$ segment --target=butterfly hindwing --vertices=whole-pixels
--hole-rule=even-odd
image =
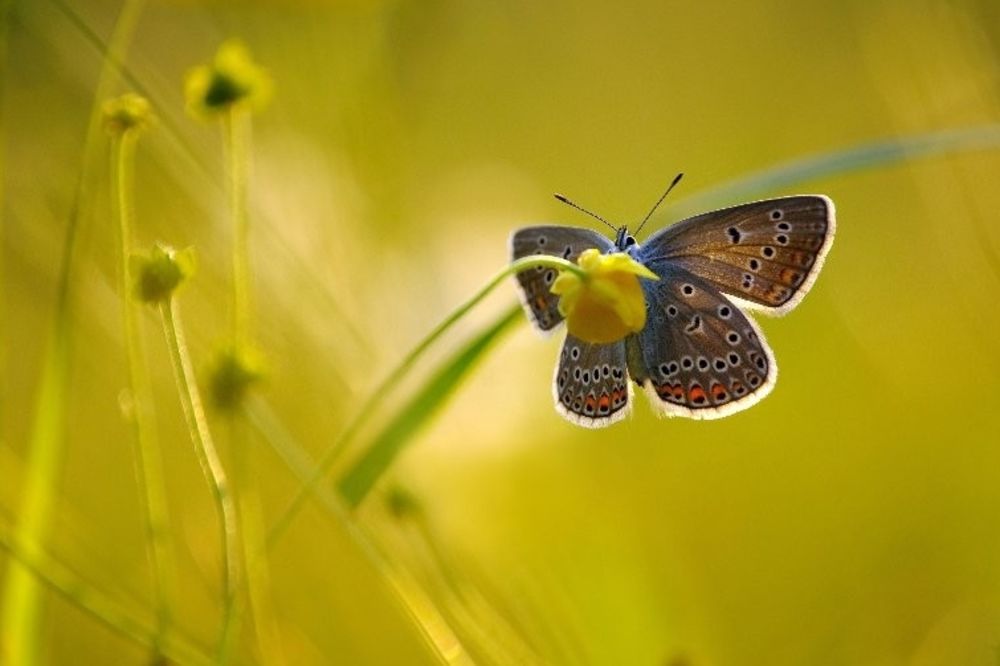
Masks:
[[[709,282],[676,266],[661,267],[659,282],[643,282],[648,308],[646,327],[630,340],[630,362],[635,366],[639,355],[645,368],[633,370],[633,376],[644,385],[654,407],[666,414],[701,419],[720,418],[751,406],[769,393],[776,379],[777,369],[772,354],[756,324]]]
[[[618,421],[626,415],[630,407],[631,391],[626,364],[624,340],[608,344],[587,343],[568,334],[562,348],[553,383],[553,390],[557,412],[575,424],[593,428],[605,426]]]
[[[801,301],[815,280],[833,240],[835,231],[835,213],[832,201],[823,195],[800,195],[749,203],[696,216],[677,223],[652,236],[641,248],[638,259],[659,274],[665,265],[682,268],[710,282],[720,291],[738,299],[748,307],[761,309],[764,313],[779,315],[786,313]]]
[[[557,226],[534,226],[517,230],[511,237],[510,243],[512,260],[537,254],[551,255],[574,261],[585,249],[596,248],[603,253],[613,248],[613,243],[606,237],[592,230],[580,228]],[[541,331],[549,331],[563,320],[558,310],[558,298],[549,291],[557,275],[557,270],[544,267],[536,267],[521,272],[516,276],[522,301],[531,320]]]

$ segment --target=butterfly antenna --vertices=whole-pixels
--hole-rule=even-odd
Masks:
[[[656,203],[643,219],[633,234],[637,236],[639,232],[671,191],[679,182],[682,178],[684,174],[682,173],[678,173],[666,190]]]
[[[560,194],[556,193],[554,195],[556,199],[602,222],[608,226],[613,230],[617,232],[618,230],[616,227],[602,217],[584,208]]]

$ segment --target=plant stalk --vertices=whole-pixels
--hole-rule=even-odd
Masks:
[[[103,61],[89,118],[83,151],[83,155],[65,235],[60,262],[54,315],[47,339],[35,402],[24,484],[16,535],[29,551],[47,540],[63,458],[73,342],[73,286],[76,275],[77,239],[87,210],[88,186],[98,144],[100,106],[112,82],[113,68],[108,57]],[[13,559],[7,564],[0,606],[0,664],[34,664],[39,660],[43,609],[42,591],[32,572]],[[145,0],[125,0],[108,41],[107,52],[119,58],[125,53]],[[4,13],[13,9],[11,3],[4,3]]]
[[[125,345],[127,354],[132,410],[127,416],[132,428],[138,478],[145,516],[150,563],[153,571],[154,602],[156,607],[156,650],[165,638],[172,616],[176,561],[170,540],[170,524],[161,452],[158,441],[152,392],[141,335],[138,304],[131,298],[131,289],[134,282],[131,260],[133,249],[133,205],[131,199],[133,191],[135,133],[127,131],[112,140],[111,180],[113,215],[118,220],[119,252],[119,284]]]
[[[232,315],[232,335],[235,349],[240,349],[252,340],[251,318],[249,255],[249,219],[246,200],[249,165],[248,147],[250,128],[250,115],[242,110],[232,107],[223,116],[224,140],[227,162],[229,208],[233,230],[232,283],[233,294]]]
[[[6,551],[10,557],[31,572],[35,578],[61,596],[74,606],[94,618],[113,632],[136,644],[153,650],[160,649],[160,654],[177,663],[208,666],[213,662],[195,646],[175,633],[160,639],[155,628],[150,627],[134,613],[82,579],[64,565],[36,546],[32,546],[16,540],[5,525],[0,524],[0,551]]]
[[[513,261],[500,271],[469,299],[457,308],[441,322],[415,347],[400,362],[371,393],[356,415],[317,462],[313,475],[301,486],[289,505],[272,526],[267,539],[268,548],[273,546],[280,538],[302,506],[306,498],[313,492],[317,485],[330,471],[340,455],[359,429],[388,396],[393,385],[400,382],[433,343],[437,340],[508,277],[523,271],[540,266],[570,271],[586,279],[586,274],[577,264],[558,257],[539,255],[534,255]]]
[[[224,613],[219,648],[218,663],[223,664],[228,661],[231,646],[230,635],[233,625],[233,609],[242,574],[237,510],[228,479],[210,432],[197,385],[195,374],[185,339],[175,298],[167,298],[159,307],[182,408],[198,461],[212,490],[219,517],[224,566],[223,603]]]

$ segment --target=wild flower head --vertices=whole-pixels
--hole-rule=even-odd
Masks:
[[[136,278],[135,291],[137,296],[141,301],[155,305],[170,299],[177,287],[193,274],[195,267],[194,249],[190,248],[178,251],[169,246],[157,243],[147,255],[134,257]]]
[[[552,293],[560,296],[558,309],[566,320],[569,334],[591,343],[610,343],[621,339],[629,334],[641,331],[646,321],[646,304],[639,278],[658,280],[657,275],[624,253],[601,254],[597,249],[589,249],[581,253],[577,262],[583,271],[582,275],[564,270],[551,286]]]
[[[233,108],[244,107],[254,110],[262,108],[271,99],[272,81],[268,73],[254,62],[244,44],[237,40],[228,40],[220,46],[211,63],[197,66],[189,71],[185,79],[185,98],[189,112],[198,117],[209,119]]]
[[[151,105],[147,99],[135,93],[127,93],[118,97],[105,101],[102,107],[102,121],[105,128],[111,135],[123,135],[129,132],[139,132],[150,127],[155,120]]]

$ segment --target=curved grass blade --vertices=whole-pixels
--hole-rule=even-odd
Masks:
[[[1000,148],[1000,124],[988,124],[979,126],[953,129],[872,142],[783,163],[731,181],[685,198],[673,207],[673,215],[678,219],[694,213],[738,201],[746,200],[812,180],[897,164],[913,159],[938,155],[990,150]]]
[[[422,426],[441,408],[467,373],[489,348],[494,341],[516,321],[520,320],[521,306],[517,305],[506,312],[493,324],[477,336],[444,364],[427,382],[379,435],[377,435],[367,450],[338,482],[338,488],[351,508],[357,507],[416,432]]]
[[[213,663],[203,650],[183,639],[174,631],[161,642],[153,624],[141,619],[122,605],[81,579],[69,569],[36,546],[29,546],[12,535],[6,525],[0,523],[0,551],[5,551],[38,581],[50,588],[73,606],[90,615],[113,632],[134,643],[156,651],[178,663],[207,666]]]
[[[394,370],[382,380],[342,432],[317,461],[315,473],[301,486],[289,505],[272,526],[268,536],[268,547],[277,542],[309,496],[332,467],[347,444],[381,404],[390,391],[391,387],[410,371],[427,350],[446,332],[508,277],[521,271],[538,266],[542,266],[579,273],[581,269],[573,263],[561,258],[547,255],[532,255],[516,260],[495,275],[471,297],[446,317],[415,347],[408,353]]]
[[[325,483],[312,488],[312,494],[336,525],[349,535],[351,542],[382,580],[394,606],[407,616],[419,633],[433,658],[443,665],[454,663],[447,655],[460,640],[434,610],[422,590],[414,588],[395,570],[396,566],[376,544],[366,530],[354,520],[339,494]],[[250,395],[242,406],[244,415],[260,437],[265,441],[304,485],[316,475],[316,464],[265,401],[258,395]],[[266,557],[266,550],[256,553],[255,559]]]
[[[35,404],[26,474],[17,530],[18,541],[27,544],[42,544],[46,542],[55,500],[55,490],[61,473],[67,413],[73,333],[73,287],[76,270],[77,240],[86,210],[87,189],[97,148],[101,102],[108,96],[113,70],[107,57],[102,64],[86,132],[81,166],[70,212],[60,263],[54,316],[44,354],[43,368]],[[4,627],[0,641],[0,657],[9,663],[37,663],[40,649],[42,603],[41,590],[32,572],[13,559],[8,565],[0,608],[0,626]],[[117,18],[107,49],[107,53],[124,54],[145,0],[130,0],[124,4]]]

